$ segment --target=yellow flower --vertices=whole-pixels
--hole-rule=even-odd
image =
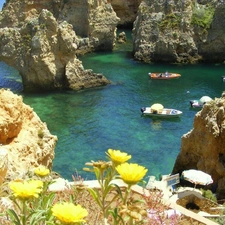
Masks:
[[[40,165],[40,166],[34,169],[34,173],[37,175],[42,177],[48,175],[50,172],[50,170],[44,166],[42,165]]]
[[[72,203],[65,202],[63,203],[56,203],[52,208],[53,215],[62,223],[64,224],[75,223],[85,222],[85,220],[83,218],[87,216],[88,214],[87,210],[79,205],[75,205]]]
[[[106,153],[115,164],[119,164],[123,163],[127,161],[131,158],[131,155],[126,154],[128,153],[122,152],[119,150],[108,149],[108,152]]]
[[[129,185],[133,185],[139,182],[146,174],[148,170],[144,167],[137,164],[131,163],[124,163],[122,164],[117,166],[116,168],[117,172],[118,172],[125,183]]]
[[[39,193],[42,191],[43,183],[42,181],[38,180],[29,180],[27,181],[14,181],[10,182],[9,186],[11,190],[12,190],[15,197],[19,197],[20,198],[25,199],[33,197],[37,198]]]

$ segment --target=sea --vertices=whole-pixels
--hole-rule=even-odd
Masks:
[[[46,122],[51,134],[57,135],[58,141],[55,150],[55,157],[53,163],[53,170],[68,180],[72,180],[72,175],[80,176],[84,179],[95,179],[94,175],[83,170],[86,162],[102,160],[107,160],[106,153],[108,149],[120,150],[133,156],[129,162],[140,164],[148,169],[145,179],[152,175],[158,178],[162,175],[171,173],[177,156],[180,152],[182,136],[192,130],[194,118],[199,109],[191,109],[189,101],[193,99],[199,99],[203,96],[209,96],[214,99],[220,97],[225,88],[225,83],[221,80],[225,73],[225,64],[205,64],[187,65],[155,63],[149,64],[134,60],[132,53],[131,31],[126,31],[129,40],[124,44],[118,44],[113,51],[87,54],[79,58],[83,63],[84,69],[91,69],[95,72],[104,74],[111,82],[109,85],[80,91],[61,91],[45,93],[24,93],[21,78],[17,70],[0,61],[0,88],[9,88],[13,92],[22,96],[24,103],[31,106],[43,122]],[[147,116],[143,116],[140,109],[149,106],[155,103],[162,103],[164,107],[181,110],[184,114],[179,118],[154,119]],[[166,71],[182,74],[180,78],[173,80],[151,80],[148,75],[149,72],[164,72]]]

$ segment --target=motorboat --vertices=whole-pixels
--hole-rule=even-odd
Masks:
[[[150,73],[148,74],[151,79],[165,80],[169,79],[173,79],[181,77],[181,74],[176,73],[172,73],[166,72],[164,73]]]
[[[151,116],[154,117],[180,117],[178,116],[182,115],[182,111],[176,109],[164,108],[164,106],[162,104],[156,103],[154,104],[150,107],[142,107],[141,110],[142,114],[145,115]]]
[[[202,108],[204,104],[208,102],[214,100],[210,97],[208,96],[204,96],[202,97],[198,100],[194,99],[196,100],[190,100],[190,104],[192,108]]]

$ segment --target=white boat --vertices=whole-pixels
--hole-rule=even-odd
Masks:
[[[190,104],[192,108],[202,108],[204,104],[208,102],[214,100],[208,96],[204,96],[202,97],[198,100],[190,100]]]
[[[177,117],[181,115],[182,115],[182,111],[175,109],[173,109],[165,108],[161,105],[161,107],[153,107],[156,105],[160,105],[160,104],[156,103],[158,104],[155,104],[150,107],[142,107],[141,110],[142,114],[145,115],[151,116],[154,117]]]

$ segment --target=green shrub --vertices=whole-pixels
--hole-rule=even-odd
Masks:
[[[192,25],[196,25],[201,27],[205,29],[209,29],[211,25],[214,15],[215,11],[215,7],[209,4],[205,5],[201,5],[196,3],[194,6],[193,10],[192,19],[191,21]]]
[[[213,201],[213,202],[217,202],[217,198],[216,197],[212,192],[211,190],[205,190],[201,189],[202,193],[202,196]]]

